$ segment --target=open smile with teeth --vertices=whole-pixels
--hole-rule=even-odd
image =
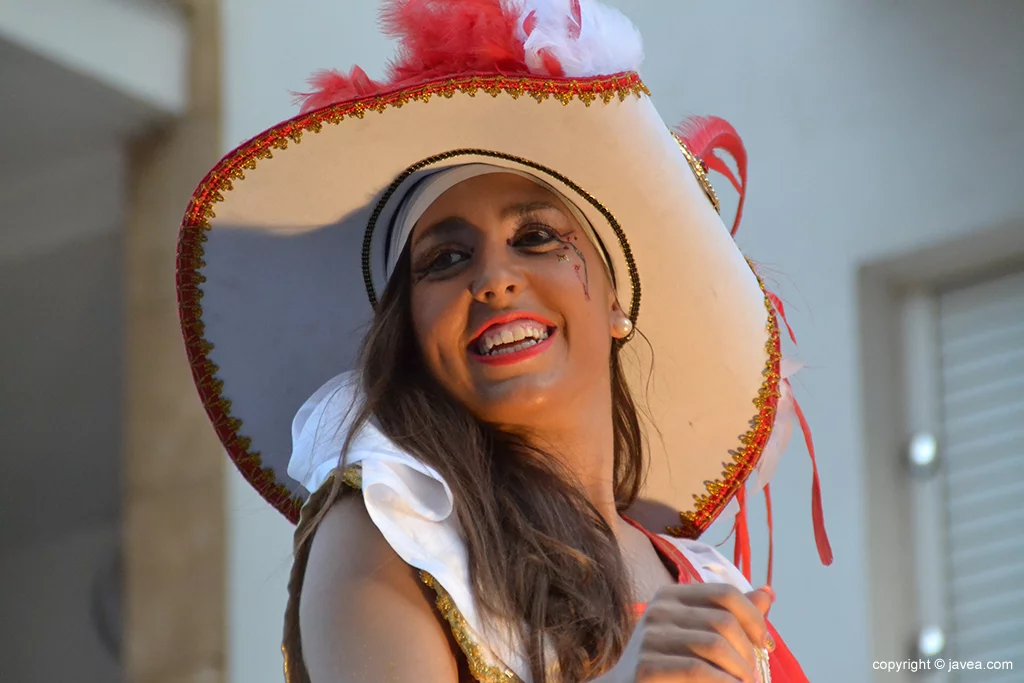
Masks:
[[[473,349],[482,356],[495,356],[518,352],[529,348],[547,339],[550,333],[547,327],[538,322],[530,320],[518,320],[514,322],[492,327],[479,337]]]

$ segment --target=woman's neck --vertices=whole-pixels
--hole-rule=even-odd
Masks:
[[[621,526],[621,518],[617,510],[614,492],[614,434],[610,394],[598,391],[581,393],[571,405],[561,406],[549,422],[533,430],[533,434],[543,449],[559,458],[565,467],[578,479],[591,503],[619,537]]]

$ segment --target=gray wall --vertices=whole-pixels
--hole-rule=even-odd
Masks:
[[[822,479],[826,519],[837,560],[831,568],[818,567],[810,524],[810,468],[801,444],[793,443],[780,469],[774,489],[777,604],[771,616],[812,679],[842,683],[873,680],[871,661],[880,652],[900,651],[900,645],[870,641],[873,624],[886,616],[870,611],[871,598],[892,588],[873,580],[868,565],[879,561],[866,520],[874,495],[867,485],[861,378],[875,359],[860,357],[858,274],[863,265],[924,250],[995,227],[1024,231],[1024,196],[1020,160],[1024,155],[1024,7],[1014,0],[871,2],[821,2],[802,0],[770,6],[751,0],[710,3],[625,0],[616,3],[638,23],[648,48],[644,75],[665,118],[671,123],[691,113],[724,115],[743,133],[750,155],[749,198],[739,241],[748,255],[776,273],[808,366],[795,384],[814,431]],[[289,92],[302,89],[306,75],[319,68],[359,63],[376,76],[391,49],[374,31],[373,5],[307,0],[299,20],[268,0],[225,1],[226,96],[225,141],[231,146],[294,113]],[[279,640],[290,546],[289,528],[236,478],[231,479],[231,647],[228,663],[234,682],[279,681]],[[756,571],[762,572],[765,555],[763,514],[752,514]]]
[[[0,631],[0,679],[30,683],[72,680],[84,683],[110,683],[121,679],[120,663],[102,640],[94,615],[95,583],[115,566],[120,548],[123,318],[121,212],[123,172],[119,148],[102,148],[23,167],[16,173],[4,173],[0,193],[0,391],[0,539]],[[118,610],[117,593],[106,593],[107,607]]]
[[[0,351],[0,595],[0,680],[30,683],[61,681],[108,683],[122,679],[121,665],[102,639],[94,617],[96,581],[103,577],[105,606],[112,628],[117,629],[120,590],[114,577],[121,536],[124,312],[122,224],[126,191],[125,142],[185,110],[187,26],[175,0],[157,3],[13,0],[0,8]]]

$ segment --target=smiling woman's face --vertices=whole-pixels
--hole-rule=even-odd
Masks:
[[[506,425],[538,427],[560,420],[593,391],[610,391],[609,366],[613,320],[622,316],[599,252],[560,199],[545,188],[516,174],[494,173],[468,179],[443,193],[418,220],[411,237],[412,301],[414,331],[430,372],[451,394],[481,420]]]

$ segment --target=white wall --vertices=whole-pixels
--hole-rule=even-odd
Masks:
[[[184,112],[187,103],[186,82],[188,31],[183,12],[171,2],[141,2],[137,0],[18,0],[4,3],[0,18],[0,37],[10,40],[46,58],[117,90],[165,114],[178,115]]]
[[[714,113],[730,119],[745,137],[751,160],[750,191],[740,241],[749,256],[778,272],[807,366],[796,387],[816,436],[827,521],[837,560],[830,569],[817,567],[810,522],[810,470],[801,446],[794,444],[781,467],[774,491],[776,557],[775,586],[780,599],[771,616],[812,679],[843,683],[872,680],[868,562],[873,550],[864,519],[873,497],[865,485],[861,400],[857,275],[859,266],[994,226],[1024,223],[1021,160],[1024,156],[1024,43],[1024,9],[1015,0],[826,3],[804,0],[769,7],[753,0],[707,3],[617,1],[640,27],[648,47],[644,75],[665,118],[673,122],[688,113]],[[358,62],[377,75],[389,48],[375,33],[371,4],[305,0],[283,15],[280,4],[266,0],[225,0],[226,100],[225,142],[229,147],[293,113],[290,95],[314,69]],[[290,544],[289,529],[234,477],[231,481],[230,668],[233,682],[280,681],[279,645]],[[752,518],[756,571],[764,571],[763,514]]]

